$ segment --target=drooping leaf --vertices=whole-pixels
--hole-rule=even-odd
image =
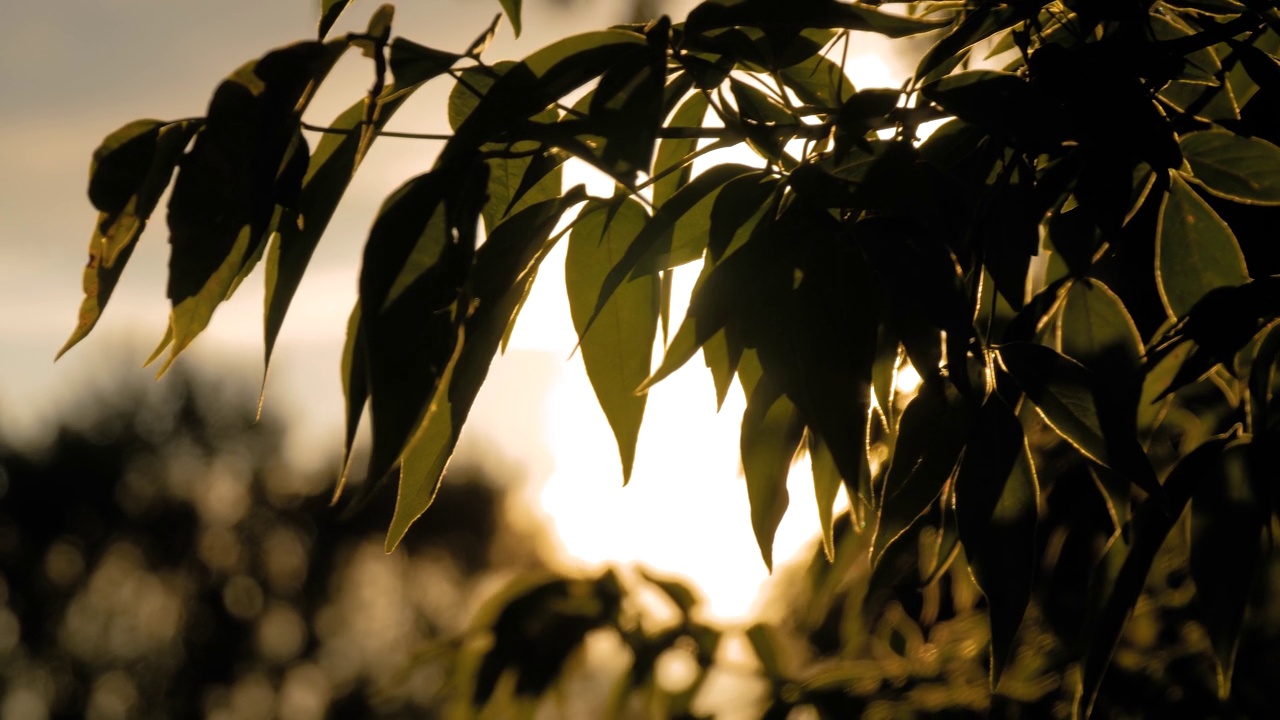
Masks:
[[[428,80],[446,71],[452,64],[428,67],[423,65],[399,71],[396,81],[376,99],[373,125],[360,133],[330,133],[323,136],[313,152],[304,178],[296,207],[285,212],[277,228],[278,234],[268,250],[265,282],[264,365],[268,366],[288,309],[317,247],[363,156],[377,135],[405,101]],[[365,99],[351,105],[330,124],[333,129],[350,131],[361,127],[365,116]],[[392,43],[393,69],[396,44]]]
[[[1221,457],[1221,467],[1200,482],[1192,495],[1190,571],[1196,586],[1196,598],[1200,620],[1208,631],[1217,661],[1218,696],[1223,700],[1229,698],[1236,653],[1249,594],[1254,583],[1268,512],[1253,488],[1257,479],[1250,478],[1247,457],[1249,444],[1228,447]]]
[[[384,203],[366,245],[360,279],[361,325],[366,344],[373,433],[368,482],[379,482],[399,460],[416,428],[429,413],[431,402],[461,342],[461,326],[466,308],[462,293],[469,280],[478,219],[488,167],[478,162],[461,169],[438,169],[408,181]]]
[[[829,563],[835,560],[833,506],[838,494],[842,479],[830,450],[818,435],[810,432],[807,437],[822,539],[822,549]]]
[[[529,121],[567,94],[600,76],[611,66],[626,63],[637,56],[648,57],[650,50],[646,36],[623,30],[607,30],[576,35],[557,41],[510,67],[497,78],[462,121],[455,126],[455,134],[440,155],[439,163],[448,164],[455,156],[467,154],[486,143],[502,139],[503,134],[524,129],[527,133]]]
[[[804,429],[803,421],[798,410],[767,374],[753,389],[743,419],[741,438],[741,455],[751,509],[752,526],[766,567],[773,571],[773,542],[776,529],[788,506],[789,498],[786,484],[791,464],[799,448]]]
[[[906,533],[939,497],[956,467],[967,437],[971,420],[969,408],[950,385],[926,383],[903,411],[889,466],[879,498],[879,520],[870,550],[872,565],[877,564],[891,544]]]
[[[1125,420],[1101,416],[1106,412],[1116,412],[1113,404],[1099,401],[1099,384],[1091,372],[1082,365],[1045,346],[1032,343],[1015,342],[1002,345],[999,350],[1001,362],[1050,427],[1088,458],[1123,475],[1149,493],[1159,497],[1162,492],[1150,463]]]
[[[1140,595],[1157,553],[1197,488],[1211,480],[1219,470],[1227,438],[1220,436],[1205,442],[1180,460],[1164,483],[1166,502],[1162,504],[1149,500],[1138,506],[1131,521],[1130,540],[1127,546],[1120,543],[1113,544],[1111,551],[1124,557],[1116,558],[1119,568],[1101,611],[1089,624],[1082,636],[1088,640],[1089,649],[1083,665],[1083,691],[1081,702],[1085,717],[1090,716],[1105,672],[1110,663],[1124,626]]]
[[[706,196],[722,187],[728,181],[745,174],[759,171],[748,166],[733,164],[723,164],[715,166],[700,174],[679,190],[658,210],[633,241],[606,278],[592,315],[598,315],[605,302],[642,264],[646,257],[654,257],[669,250],[662,245],[670,241],[672,231],[677,222]]]
[[[270,235],[285,212],[296,207],[309,160],[307,144],[300,132],[300,115],[321,82],[346,48],[346,42],[337,41],[329,43],[305,42],[279,49],[243,66],[217,88],[210,104],[206,125],[190,151],[182,158],[168,208],[171,250],[168,294],[172,302],[170,362],[206,327],[216,307],[227,299],[260,256]]]
[[[961,22],[953,29],[941,37],[922,57],[915,71],[917,82],[934,79],[954,66],[961,54],[977,43],[1011,27],[1025,17],[1020,14],[1021,8],[1015,4],[1004,5],[980,4],[967,12]]]
[[[387,534],[386,550],[393,550],[413,523],[431,504],[446,466],[514,311],[536,274],[538,260],[545,256],[545,245],[561,215],[572,206],[585,200],[585,190],[579,185],[558,198],[537,203],[498,226],[477,251],[470,277],[468,306],[456,308],[462,318],[458,346],[445,371],[429,407],[405,449],[395,512]]]
[[[1280,148],[1260,138],[1247,137],[1226,131],[1202,131],[1182,135],[1179,140],[1183,155],[1190,167],[1191,173],[1187,178],[1214,195],[1240,203],[1259,205],[1280,205]]]
[[[991,631],[991,688],[996,687],[1009,660],[1013,642],[1031,597],[1037,558],[1035,537],[1039,500],[1039,488],[1032,459],[1017,417],[997,395],[991,395],[975,417],[956,480],[955,505],[959,535],[971,570],[990,607]]]
[[[341,472],[333,497],[335,502],[340,498],[348,477],[352,453],[361,419],[369,396],[369,387],[367,357],[367,341],[364,337],[360,304],[358,299],[349,316],[341,363],[341,376],[344,400],[345,429]]]
[[[490,179],[486,190],[488,197],[482,215],[487,233],[505,218],[538,202],[559,196],[563,177],[563,164],[567,157],[564,153],[540,148],[537,142],[522,141],[513,143],[493,142],[481,146],[481,150],[491,154],[485,161],[490,167]],[[517,66],[511,62],[500,62],[488,68],[468,68],[461,73],[449,96],[448,115],[451,126],[456,129],[464,123],[491,89],[496,79]],[[548,108],[529,119],[538,123],[554,123],[560,116],[554,108]]]
[[[84,271],[82,285],[85,296],[81,304],[77,326],[58,353],[59,357],[89,334],[100,317],[133,250],[171,177],[182,153],[203,124],[201,120],[186,120],[171,124],[148,119],[127,124],[107,137],[95,151],[90,171],[89,196],[99,214],[89,246],[89,260]]]
[[[717,411],[722,407],[736,372],[742,349],[740,345],[730,342],[727,329],[721,329],[710,336],[702,346],[705,364],[712,374],[717,400]]]
[[[1209,291],[1219,287],[1240,285],[1249,279],[1244,256],[1230,228],[1177,172],[1171,174],[1171,182],[1161,207],[1156,239],[1156,278],[1161,299],[1170,318],[1181,318]]]
[[[341,14],[351,2],[351,0],[321,0],[321,14],[318,26],[320,40],[324,40],[330,30]]]
[[[640,575],[647,581],[658,587],[686,616],[700,604],[698,591],[684,581],[670,577],[663,577],[639,566]]]
[[[649,171],[658,130],[665,116],[664,103],[664,87],[666,76],[666,56],[670,23],[665,17],[645,29],[646,47],[644,52],[628,53],[612,63],[592,92],[587,117],[582,121],[589,133],[604,139],[599,151],[599,164],[608,169],[611,175],[628,180],[624,185],[631,186],[638,171]]]
[[[653,184],[653,206],[660,209],[691,178],[692,163],[682,164],[685,158],[697,149],[697,138],[668,138],[659,142],[653,168],[654,177],[661,177]],[[667,123],[667,127],[676,128],[700,128],[710,103],[704,93],[692,93],[681,105]],[[672,171],[676,166],[681,166],[679,170]]]
[[[629,479],[646,399],[646,395],[636,395],[635,391],[648,376],[657,326],[659,281],[653,274],[629,280],[611,296],[588,332],[586,326],[605,276],[641,229],[648,217],[638,200],[624,199],[613,203],[588,204],[583,210],[581,218],[571,231],[565,267],[565,280],[572,317],[580,338],[580,348],[589,379],[617,440],[622,462],[624,485]]]
[[[522,12],[522,0],[498,0],[512,25],[515,36],[518,38],[522,30],[521,14]]]

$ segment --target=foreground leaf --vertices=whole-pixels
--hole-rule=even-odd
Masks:
[[[412,523],[429,507],[439,486],[439,482],[514,311],[537,272],[536,260],[544,256],[545,244],[564,211],[586,197],[580,185],[558,198],[538,203],[500,225],[477,251],[469,285],[470,299],[460,330],[458,348],[447,366],[427,412],[405,449],[395,511],[385,543],[388,553],[396,547]]]
[[[90,333],[100,317],[133,250],[171,177],[182,153],[203,124],[201,120],[188,120],[172,123],[150,120],[131,122],[109,135],[95,151],[90,171],[89,196],[99,214],[89,246],[89,260],[84,271],[82,284],[85,297],[81,305],[77,325],[71,336],[58,353],[58,358]]]
[[[752,526],[766,567],[772,572],[774,535],[790,501],[786,485],[789,471],[803,436],[804,425],[798,410],[769,377],[765,376],[757,383],[749,398],[742,425],[741,442],[741,455],[751,509]]]
[[[640,203],[632,198],[613,203],[587,204],[570,235],[565,268],[565,280],[573,322],[579,334],[583,362],[597,397],[617,440],[622,463],[624,484],[629,481],[646,398],[634,392],[648,376],[657,327],[659,279],[654,275],[633,278],[612,295],[588,333],[587,325],[606,275],[649,218]]]
[[[1186,182],[1179,173],[1174,172],[1160,210],[1155,253],[1157,284],[1162,302],[1171,318],[1181,318],[1209,291],[1219,287],[1239,285],[1249,280],[1244,256],[1231,229]]]
[[[1259,205],[1280,205],[1280,148],[1264,140],[1223,131],[1203,131],[1181,135],[1180,142],[1183,154],[1192,171],[1189,179],[1217,196],[1240,203]]]

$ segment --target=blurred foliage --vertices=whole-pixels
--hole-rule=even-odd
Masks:
[[[1163,702],[1212,714],[1255,713],[1268,702],[1251,643],[1275,636],[1261,593],[1272,588],[1280,438],[1274,371],[1280,352],[1280,146],[1280,10],[1260,0],[1057,0],[886,2],[708,0],[679,23],[665,17],[561,39],[515,63],[483,60],[499,20],[455,52],[432,49],[393,34],[394,7],[379,7],[364,32],[331,33],[347,2],[325,2],[319,37],[266,52],[220,82],[202,119],[136,121],[109,135],[94,155],[88,194],[100,214],[91,239],[81,315],[68,348],[90,332],[168,182],[170,327],[155,353],[167,369],[261,260],[266,262],[266,361],[312,253],[370,143],[387,134],[445,141],[433,163],[387,198],[369,231],[342,365],[348,452],[366,414],[372,429],[365,499],[386,482],[399,484],[384,547],[393,549],[440,494],[441,480],[489,366],[517,318],[544,257],[567,234],[566,288],[588,375],[616,437],[627,477],[649,388],[702,352],[721,400],[735,378],[747,399],[740,447],[754,533],[766,566],[787,503],[786,475],[802,447],[812,454],[826,549],[837,565],[870,568],[856,605],[866,630],[840,636],[841,654],[868,648],[881,668],[830,681],[837,695],[856,698],[941,672],[955,694],[923,683],[900,693],[916,712],[997,710],[1117,715]],[[540,694],[579,641],[608,626],[626,635],[626,583],[609,573],[594,581],[554,580],[512,600],[491,622],[499,637],[478,665],[473,701],[481,705],[509,677],[516,697]],[[932,39],[901,88],[856,88],[843,70],[850,47],[866,31],[904,43]],[[310,101],[339,58],[354,47],[372,61],[373,86],[327,127],[303,122]],[[418,87],[448,75],[450,136],[386,132],[388,119]],[[763,625],[745,633],[769,678],[790,678],[781,640]],[[563,164],[574,157],[614,180],[610,197],[563,186]],[[681,324],[670,330],[672,272],[697,261],[702,267]],[[830,519],[841,485],[849,498],[856,548],[841,556]],[[733,146],[753,151],[758,162],[691,170],[703,153]],[[817,701],[784,683],[769,716]],[[923,586],[918,602],[886,594],[904,576]],[[986,646],[972,640],[979,595],[987,621]],[[895,391],[908,364],[923,378],[917,391]],[[519,33],[522,2],[501,0],[502,13]],[[649,360],[660,327],[665,354],[655,370]],[[888,697],[876,696],[867,713],[894,712]],[[926,629],[958,640],[926,643]]]

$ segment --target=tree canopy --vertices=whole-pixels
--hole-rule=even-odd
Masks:
[[[406,98],[430,81],[453,82],[447,111],[452,129],[434,163],[386,198],[368,235],[342,363],[348,451],[366,411],[373,431],[368,477],[399,482],[386,548],[392,550],[431,503],[469,411],[549,249],[567,235],[566,288],[586,370],[618,442],[626,480],[645,407],[644,391],[701,353],[721,401],[736,378],[747,398],[740,447],[753,526],[765,563],[788,500],[785,481],[796,453],[810,453],[828,557],[837,550],[832,508],[842,486],[850,499],[849,523],[876,574],[913,554],[926,584],[960,562],[976,579],[990,611],[990,683],[998,684],[1035,597],[1079,668],[1077,705],[1087,715],[1156,559],[1181,532],[1200,614],[1218,664],[1218,692],[1225,699],[1255,569],[1269,552],[1280,506],[1280,422],[1273,374],[1280,347],[1280,63],[1280,10],[1261,0],[1061,0],[881,2],[708,0],[679,22],[664,18],[563,38],[515,63],[483,58],[498,20],[466,47],[438,51],[392,33],[392,6],[376,10],[366,32],[329,36],[346,0],[325,0],[317,36],[250,60],[216,87],[204,118],[135,121],[109,135],[94,154],[88,195],[100,214],[91,240],[81,313],[68,349],[92,330],[171,177],[168,210],[170,327],[153,357],[166,366],[204,330],[216,308],[265,259],[265,359],[267,363],[306,266],[362,157]],[[860,33],[931,42],[900,89],[856,88],[841,64]],[[310,100],[340,56],[355,47],[372,61],[373,87],[327,125],[303,120]],[[609,198],[562,186],[563,164],[581,159],[615,180]],[[671,271],[702,263],[683,321],[671,329]],[[693,161],[714,149],[742,145],[759,155],[761,165],[720,164],[694,175]],[[908,362],[923,377],[918,393],[898,395],[895,379]],[[1051,551],[1083,567],[1075,576],[1044,560]],[[500,3],[518,34],[520,1]],[[664,355],[655,369],[649,357],[660,333]],[[1083,583],[1055,600],[1045,590]]]

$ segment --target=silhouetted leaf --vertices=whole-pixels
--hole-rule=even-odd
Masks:
[[[754,86],[730,77],[729,82],[748,143],[757,153],[774,164],[780,162],[785,144],[789,136],[785,129],[798,127],[799,121],[790,111],[779,102]]]
[[[756,623],[747,628],[746,635],[766,677],[775,680],[786,678],[778,644],[777,629],[764,623]]]
[[[643,578],[658,587],[686,616],[700,604],[697,591],[684,581],[672,578],[663,578],[640,566],[639,571]]]
[[[828,561],[835,561],[835,546],[833,536],[833,506],[838,494],[842,479],[829,448],[825,444],[820,437],[809,431],[807,438],[822,538],[822,549]]]
[[[959,533],[972,574],[989,602],[991,623],[991,688],[996,687],[1009,660],[1014,638],[1030,600],[1037,561],[1035,534],[1039,502],[1039,488],[1033,463],[1018,418],[997,395],[991,395],[976,416],[956,479],[955,508]]]
[[[678,170],[662,175],[683,162],[685,158],[697,148],[698,138],[678,139],[663,139],[658,145],[653,171],[654,177],[663,176],[653,184],[653,204],[655,208],[661,207],[673,196],[675,192],[688,183],[692,172],[692,163],[686,163]],[[694,93],[688,97],[667,123],[667,127],[675,128],[684,127],[700,127],[706,113],[709,103],[706,94]]]
[[[386,547],[389,552],[398,544],[411,524],[427,509],[436,493],[443,472],[515,309],[533,280],[548,239],[564,211],[585,199],[583,187],[577,186],[558,198],[537,203],[498,226],[477,251],[470,277],[468,306],[453,309],[461,321],[459,344],[444,373],[427,412],[405,448],[395,512],[387,534]]]
[[[319,39],[322,40],[327,36],[330,30],[341,14],[351,2],[351,0],[322,0],[321,5],[321,16],[319,20]]]
[[[1123,559],[1116,558],[1120,568],[1110,589],[1101,612],[1090,623],[1084,634],[1089,641],[1089,649],[1083,665],[1083,692],[1081,703],[1086,717],[1091,714],[1103,678],[1126,622],[1139,598],[1156,555],[1193,494],[1204,483],[1213,481],[1213,476],[1221,472],[1222,455],[1228,439],[1220,436],[1204,443],[1180,460],[1164,483],[1166,503],[1162,504],[1149,500],[1138,506],[1131,521],[1130,540],[1127,547],[1122,543],[1113,544],[1111,552],[1119,554]]]
[[[339,478],[333,497],[334,502],[340,498],[349,474],[352,454],[361,418],[369,396],[369,386],[367,356],[367,341],[363,334],[361,308],[358,299],[349,316],[341,363],[341,378],[343,387],[345,427],[342,464]]]
[[[700,174],[675,193],[654,215],[630,245],[606,278],[592,315],[592,323],[607,300],[627,278],[632,277],[647,257],[657,257],[669,251],[669,244],[674,226],[700,201],[732,179],[758,170],[743,165],[723,164],[715,166]]]
[[[1223,700],[1229,698],[1236,653],[1248,597],[1254,582],[1267,514],[1265,507],[1255,495],[1254,484],[1258,479],[1250,479],[1247,459],[1248,445],[1233,445],[1222,452],[1221,465],[1192,492],[1190,571],[1195,582],[1199,618],[1208,631],[1217,660],[1218,696]]]
[[[317,87],[347,47],[345,42],[305,42],[279,49],[243,66],[217,88],[210,104],[205,126],[191,150],[182,158],[169,205],[168,219],[171,249],[168,294],[174,307],[171,318],[172,342],[169,363],[206,327],[216,307],[229,296],[258,259],[283,212],[296,207],[308,161],[308,145],[299,130],[300,115]]]
[[[588,333],[586,326],[604,278],[649,218],[638,201],[623,199],[617,202],[588,204],[570,234],[565,270],[565,280],[573,322],[579,333],[583,361],[596,395],[617,439],[622,463],[624,485],[629,479],[646,399],[646,395],[636,395],[635,391],[648,376],[657,326],[659,279],[652,274],[629,280],[611,296]]]
[[[1185,316],[1192,306],[1208,292],[1219,287],[1240,285],[1249,279],[1244,257],[1230,228],[1187,184],[1177,172],[1171,174],[1170,186],[1162,203],[1156,241],[1156,277],[1161,299],[1169,316],[1176,319]]]
[[[182,153],[203,124],[201,120],[186,120],[172,123],[150,120],[139,120],[128,124],[108,136],[95,151],[90,170],[89,196],[99,214],[89,246],[89,260],[83,273],[82,286],[85,296],[81,304],[77,326],[58,353],[59,357],[88,335],[100,317],[133,250],[171,177]]]
[[[824,55],[818,54],[798,64],[782,69],[779,73],[780,78],[796,95],[801,101],[809,105],[831,108],[839,107],[856,93],[854,86],[840,66]]]
[[[955,469],[968,434],[971,421],[969,408],[949,384],[926,383],[903,411],[890,463],[879,498],[879,520],[870,550],[872,565],[877,564],[891,544],[906,533],[940,496],[945,485]]]
[[[933,79],[953,67],[961,53],[983,40],[1011,27],[1023,18],[1017,5],[1002,5],[980,4],[967,12],[961,22],[953,29],[941,37],[922,57],[915,71],[915,77],[919,82]]]
[[[1113,408],[1112,403],[1099,403],[1098,383],[1091,372],[1082,365],[1044,346],[1031,343],[1016,342],[1003,345],[998,350],[1002,363],[1050,427],[1088,458],[1123,475],[1146,491],[1159,497],[1162,493],[1150,464],[1132,432],[1125,432],[1130,424],[1116,418],[1103,419],[1101,413]]]
[[[499,0],[502,7],[511,22],[515,36],[519,38],[522,28],[521,16],[522,10],[522,0]]]
[[[415,43],[402,37],[397,37],[390,43],[389,64],[397,88],[403,90],[440,75],[450,69],[461,56],[457,54],[438,50]],[[387,120],[379,115],[375,117],[384,125]],[[395,94],[384,92],[384,96],[390,97]],[[401,102],[404,98],[397,97]]]
[[[317,246],[365,153],[377,135],[404,102],[427,80],[446,71],[450,65],[430,67],[420,66],[400,73],[398,79],[377,98],[373,124],[361,133],[331,133],[323,135],[311,156],[296,207],[285,211],[277,227],[278,234],[268,249],[265,273],[264,365],[268,366],[288,309]],[[350,106],[331,123],[333,129],[352,131],[361,127],[365,116],[365,100],[360,100]],[[417,84],[405,84],[398,80],[412,81]]]
[[[532,54],[503,72],[484,93],[473,109],[455,128],[456,132],[440,155],[439,163],[448,164],[456,156],[465,155],[485,143],[500,140],[502,135],[525,127],[529,120],[569,93],[603,74],[610,66],[626,63],[630,57],[648,57],[649,47],[645,36],[622,30],[607,30],[576,35],[560,40]]]
[[[1280,205],[1280,149],[1263,139],[1246,137],[1223,131],[1203,131],[1181,135],[1180,142],[1183,155],[1190,167],[1191,175],[1186,177],[1216,196],[1246,204],[1267,205]]]
[[[743,419],[741,438],[741,455],[751,509],[752,526],[766,567],[771,571],[773,567],[772,549],[775,532],[788,506],[787,477],[803,436],[804,426],[800,413],[773,380],[766,375],[754,388],[749,398]]]
[[[375,222],[366,245],[360,279],[361,324],[366,344],[373,433],[368,482],[379,482],[399,460],[415,430],[430,411],[432,400],[459,346],[466,305],[462,295],[469,279],[487,167],[478,161],[458,172],[438,169],[408,181],[387,200]]]

